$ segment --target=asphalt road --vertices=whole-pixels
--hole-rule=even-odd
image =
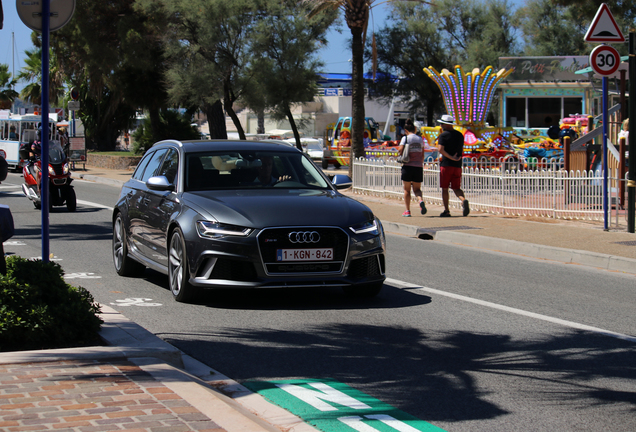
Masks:
[[[388,278],[383,291],[376,299],[352,300],[338,290],[213,292],[194,305],[173,302],[165,276],[148,270],[142,278],[120,278],[112,266],[110,208],[116,200],[118,188],[77,180],[78,211],[70,214],[62,207],[50,213],[50,251],[65,270],[68,282],[89,289],[100,303],[110,306],[193,357],[237,381],[306,378],[329,378],[346,384],[414,416],[449,431],[531,431],[636,430],[634,383],[636,378],[636,300],[634,277],[577,266],[565,265],[393,235],[388,235]],[[1,201],[11,207],[16,226],[16,236],[4,244],[6,252],[32,258],[41,254],[41,214],[19,193],[20,175],[11,174],[0,186]]]

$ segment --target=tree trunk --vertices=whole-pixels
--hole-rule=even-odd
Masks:
[[[206,104],[203,110],[207,116],[209,128],[210,135],[211,139],[227,139],[227,132],[225,122],[225,117],[221,100],[217,100],[212,104]]]
[[[265,132],[265,120],[264,109],[263,111],[262,109],[258,111],[257,116],[257,133],[260,134],[264,134]]]
[[[288,105],[285,110],[287,117],[293,132],[296,143],[296,147],[302,152],[303,151],[302,146],[300,140],[300,136],[294,119],[290,109]]]
[[[351,145],[349,171],[350,177],[352,177],[353,167],[353,159],[364,156],[364,144],[363,140],[365,116],[364,75],[363,40],[363,29],[358,27],[351,28],[352,40],[352,122]]]
[[[148,108],[148,112],[150,123],[151,131],[153,139],[153,143],[163,139],[163,135],[162,130],[163,126],[161,120],[160,113],[159,109],[155,107]]]
[[[245,134],[244,130],[236,113],[233,109],[233,103],[234,99],[229,89],[229,86],[225,85],[224,88],[224,104],[225,112],[229,115],[233,122],[236,128],[239,135],[239,140],[246,140]]]

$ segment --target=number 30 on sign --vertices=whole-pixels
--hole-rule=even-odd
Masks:
[[[619,53],[613,47],[606,45],[600,45],[593,49],[589,57],[590,64],[594,71],[600,75],[611,75],[617,71],[621,62]]]

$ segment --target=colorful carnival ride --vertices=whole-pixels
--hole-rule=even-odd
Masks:
[[[513,168],[517,165],[519,160],[515,149],[512,145],[515,130],[510,127],[495,127],[487,125],[486,120],[497,87],[513,70],[501,69],[496,73],[490,65],[482,72],[477,68],[466,74],[462,67],[457,65],[452,72],[444,68],[440,74],[432,67],[424,68],[425,73],[439,86],[446,107],[447,113],[454,117],[456,122],[455,128],[464,134],[464,166],[490,166],[501,164],[502,168]],[[441,130],[439,127],[423,127],[422,136],[427,139],[430,145],[435,145]]]
[[[455,118],[455,128],[464,135],[464,166],[469,166],[499,169],[516,169],[529,158],[541,159],[562,158],[563,152],[559,137],[552,137],[539,135],[527,136],[519,136],[513,127],[502,127],[490,126],[486,121],[497,87],[513,70],[500,69],[496,72],[490,65],[481,71],[477,67],[467,74],[460,65],[456,65],[453,70],[443,69],[440,73],[431,66],[423,70],[436,83],[441,92],[447,113]],[[333,161],[340,165],[348,165],[350,150],[350,118],[340,118],[336,124],[328,126],[328,141]],[[399,141],[380,141],[377,123],[367,117],[365,127],[365,152],[367,158],[387,158],[396,157]],[[562,120],[560,127],[560,137],[565,131],[579,135],[587,129],[587,117],[583,115],[576,115]],[[430,147],[437,148],[437,139],[442,131],[441,126],[421,127],[419,131]],[[424,160],[436,162],[439,157],[439,151],[428,152]]]

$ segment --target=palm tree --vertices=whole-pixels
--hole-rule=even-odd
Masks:
[[[21,81],[29,83],[20,91],[20,98],[36,104],[41,104],[42,98],[42,90],[41,86],[42,76],[42,63],[41,58],[42,54],[41,49],[25,50],[26,56],[25,65],[21,70],[17,78]],[[65,91],[63,85],[63,77],[56,66],[50,67],[56,64],[54,55],[51,51],[50,56],[49,91],[49,100],[51,105],[56,105],[64,95]]]
[[[364,101],[364,45],[370,10],[375,0],[303,0],[313,8],[308,16],[312,17],[328,9],[334,10],[339,9],[343,10],[346,23],[351,32],[352,38],[352,125],[351,148],[351,159],[364,156],[364,146],[363,139],[365,112]],[[351,174],[353,164],[350,161],[349,169]]]
[[[12,75],[8,70],[8,65],[4,64],[0,64],[0,108],[5,109],[10,108],[14,100],[18,97],[18,93],[13,89],[16,83],[16,79],[12,79]]]
[[[370,12],[374,6],[375,0],[301,0],[311,6],[310,18],[326,10],[341,9],[344,13],[346,23],[351,32],[352,38],[352,124],[351,149],[351,159],[364,156],[364,145],[363,138],[365,118],[364,95],[364,47]],[[432,4],[427,0],[414,0],[421,3]],[[379,4],[400,0],[382,0]],[[348,169],[351,175],[353,163],[351,161]]]

